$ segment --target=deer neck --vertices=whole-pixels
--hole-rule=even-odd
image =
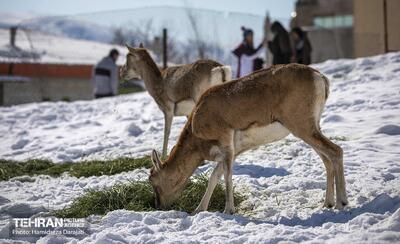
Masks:
[[[182,144],[178,144],[164,164],[165,173],[170,178],[169,182],[171,182],[171,190],[180,193],[183,189],[187,183],[189,178],[203,161],[201,154],[193,144],[189,140]]]
[[[160,96],[163,91],[163,79],[161,73],[159,69],[149,54],[146,53],[142,58],[139,64],[140,71],[140,75],[142,78],[149,93],[155,98]]]
[[[175,191],[181,192],[186,185],[189,179],[193,174],[194,172],[202,162],[201,158],[198,155],[194,154],[193,155],[189,155],[177,160],[175,164],[167,166],[167,167],[166,171],[169,176],[173,176],[171,178],[172,186],[172,190]]]

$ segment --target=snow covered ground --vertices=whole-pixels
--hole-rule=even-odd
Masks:
[[[321,209],[325,186],[325,170],[318,156],[306,144],[291,136],[281,141],[244,153],[237,158],[234,168],[234,179],[236,190],[246,193],[249,199],[238,207],[238,214],[232,216],[207,212],[192,216],[185,213],[173,211],[165,212],[160,211],[139,213],[122,210],[111,212],[92,225],[92,234],[82,240],[58,236],[47,236],[39,240],[40,243],[53,243],[57,241],[112,243],[200,242],[267,243],[287,242],[332,243],[386,243],[400,242],[400,53],[392,53],[363,59],[328,61],[314,66],[331,79],[331,93],[321,122],[324,133],[344,149],[344,160],[347,189],[350,205],[343,211]],[[20,160],[31,158],[48,158],[58,162],[97,158],[101,159],[148,154],[152,148],[161,149],[163,121],[163,116],[147,93],[90,101],[27,104],[0,109],[0,158]],[[46,176],[26,177],[0,182],[0,237],[7,238],[8,217],[27,217],[40,212],[65,206],[86,189],[97,189],[120,182],[147,178],[147,171],[141,169],[112,176],[91,177],[79,179],[65,175],[59,178],[51,178]],[[186,119],[175,117],[169,148],[173,146]],[[201,166],[201,171],[210,171],[211,165]]]

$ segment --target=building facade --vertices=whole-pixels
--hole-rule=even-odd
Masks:
[[[291,21],[291,26],[299,26],[308,31],[309,38],[313,47],[312,57],[314,62],[320,62],[328,59],[347,58],[362,57],[380,54],[392,51],[400,51],[400,31],[398,31],[400,23],[400,0],[298,0],[295,7],[296,17]]]
[[[7,106],[25,103],[47,101],[63,101],[86,100],[93,98],[93,88],[90,79],[91,79],[92,65],[64,64],[28,63],[0,63],[0,106]]]
[[[380,54],[393,51],[400,51],[400,13],[400,0],[354,0],[354,51],[355,57],[362,57]]]

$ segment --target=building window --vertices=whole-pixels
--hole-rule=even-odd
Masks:
[[[313,22],[314,26],[322,28],[335,28],[348,27],[352,27],[353,25],[353,16],[351,15],[340,15],[336,16],[319,16],[314,18]]]

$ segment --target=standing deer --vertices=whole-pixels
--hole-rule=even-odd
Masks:
[[[143,79],[147,90],[164,114],[165,123],[164,126],[164,135],[162,156],[165,157],[167,153],[168,142],[173,116],[189,116],[196,103],[199,99],[203,92],[212,86],[231,80],[231,70],[229,66],[224,66],[212,60],[200,60],[190,64],[170,67],[161,71],[159,69],[147,51],[141,44],[139,48],[134,48],[127,45],[129,52],[126,58],[126,62],[121,70],[121,77],[126,80],[137,78]]]
[[[324,206],[330,208],[334,206],[334,189],[336,185],[336,208],[341,209],[348,204],[345,187],[345,181],[343,169],[343,150],[322,134],[319,123],[321,116],[329,91],[329,82],[326,77],[317,71],[307,66],[296,64],[274,66],[268,69],[261,70],[239,79],[220,85],[211,88],[204,93],[194,109],[181,133],[178,141],[165,162],[161,162],[156,151],[152,151],[152,159],[154,166],[151,171],[149,179],[154,189],[156,206],[163,208],[170,206],[179,196],[191,176],[198,166],[205,160],[217,161],[217,164],[212,173],[205,193],[195,212],[207,210],[212,193],[220,177],[224,172],[226,202],[224,213],[234,213],[232,178],[232,166],[234,158],[241,153],[257,146],[282,139],[291,133],[311,146],[321,158],[326,168],[327,184]]]

